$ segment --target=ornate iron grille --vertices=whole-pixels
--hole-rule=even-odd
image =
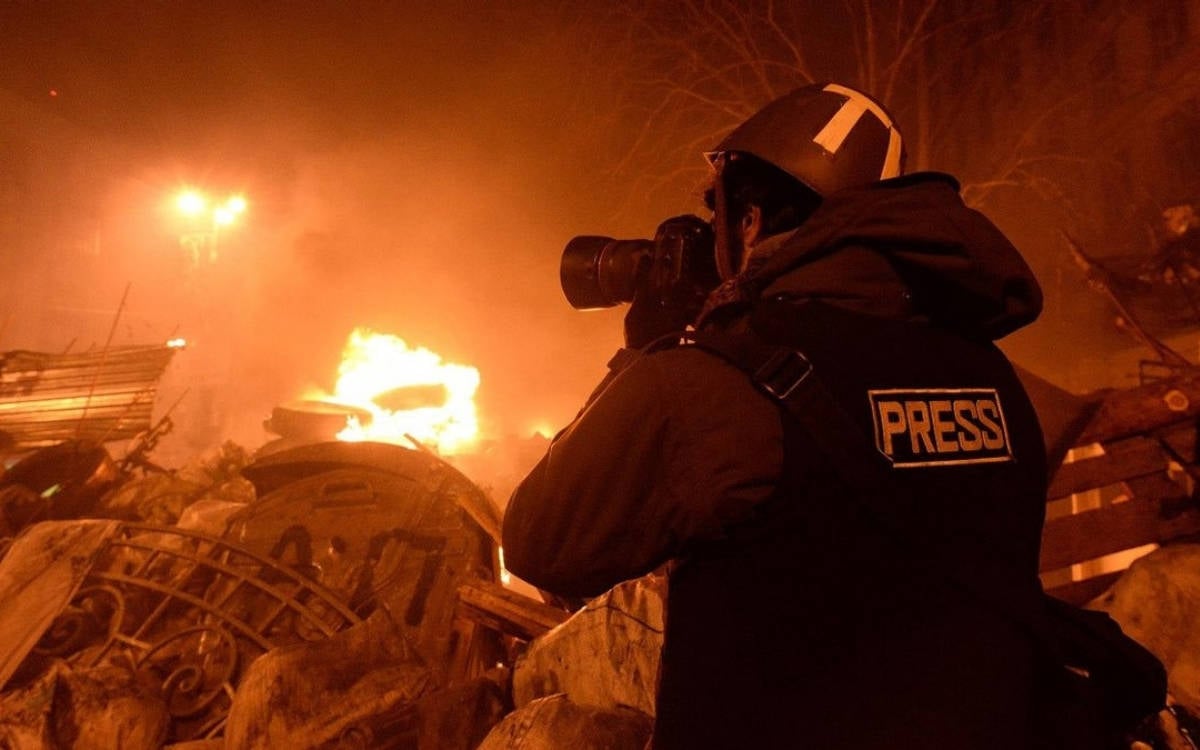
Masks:
[[[252,553],[227,540],[194,531],[138,524],[122,524],[92,567],[80,589],[34,650],[35,656],[62,658],[77,666],[91,666],[107,660],[123,660],[158,679],[171,717],[173,742],[220,736],[238,679],[252,660],[266,651],[284,644],[324,639],[362,620],[344,602],[320,585],[275,560]]]

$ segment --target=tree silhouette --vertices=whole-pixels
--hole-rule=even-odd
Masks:
[[[1200,187],[1184,169],[1171,170],[1170,150],[1180,146],[1163,135],[1180,116],[1196,123],[1200,86],[1200,38],[1194,3],[1177,0],[1149,4],[1123,0],[1041,0],[1020,4],[994,0],[844,0],[839,4],[766,0],[625,0],[581,12],[592,39],[586,76],[592,88],[611,92],[615,104],[595,124],[625,134],[608,163],[612,173],[628,185],[628,204],[684,205],[706,177],[699,154],[767,101],[795,87],[820,80],[844,81],[873,93],[891,109],[905,130],[910,169],[942,168],[961,177],[965,200],[983,208],[1014,187],[1052,207],[1056,219],[1085,234],[1112,235],[1105,223],[1128,219],[1134,203],[1147,215],[1156,213],[1166,194],[1188,193]]]

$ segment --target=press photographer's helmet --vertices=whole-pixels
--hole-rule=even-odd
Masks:
[[[744,250],[730,223],[738,221],[726,199],[727,166],[734,161],[763,162],[798,181],[814,194],[801,201],[810,212],[822,198],[840,190],[902,175],[905,154],[900,132],[883,106],[865,93],[836,83],[808,85],[774,100],[731,132],[706,156],[714,169],[713,198],[716,266],[722,279],[732,278],[740,268]]]
[[[901,175],[903,171],[904,151],[902,137],[891,116],[878,101],[862,92],[839,84],[827,83],[802,87],[770,103],[739,126],[706,155],[714,165],[722,155],[732,153],[749,154],[781,169],[823,197],[844,188],[859,186]]]

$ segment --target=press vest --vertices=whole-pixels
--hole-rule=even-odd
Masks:
[[[1007,748],[1027,746],[1031,648],[1027,636],[997,612],[948,585],[938,571],[952,569],[986,587],[1035,585],[1046,481],[1044,450],[1036,415],[1005,357],[989,342],[974,342],[924,324],[875,318],[818,303],[761,302],[750,318],[751,335],[802,351],[841,405],[862,428],[861,461],[884,462],[901,491],[870,498],[855,498],[822,453],[821,438],[783,412],[784,464],[775,494],[721,540],[693,546],[672,571],[654,747],[660,750],[711,748]],[[888,518],[903,518],[903,530],[882,522],[872,503],[889,504]]]

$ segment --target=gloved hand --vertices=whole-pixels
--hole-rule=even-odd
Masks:
[[[624,319],[624,330],[625,344],[627,348],[641,348],[658,338],[674,332],[681,331],[694,321],[696,310],[663,299],[644,278],[639,284],[629,309]]]
[[[641,260],[631,306],[625,317],[624,329],[627,348],[639,348],[667,334],[683,331],[687,325],[694,323],[708,295],[720,281],[715,265],[711,227],[703,220],[690,214],[667,219],[656,229],[653,254]]]

